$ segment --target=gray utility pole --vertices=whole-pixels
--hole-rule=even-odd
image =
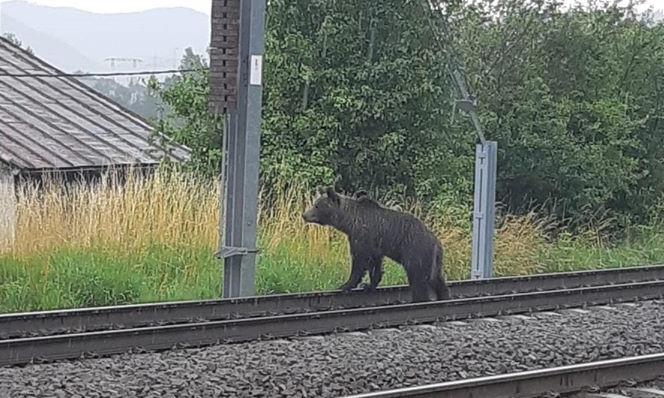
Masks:
[[[471,279],[484,279],[493,277],[493,242],[494,236],[495,202],[497,159],[497,143],[493,141],[486,141],[482,130],[477,112],[475,99],[469,95],[462,77],[458,70],[454,70],[452,77],[464,99],[456,101],[456,107],[470,115],[471,119],[476,131],[479,142],[476,146],[474,196],[473,224],[471,266]]]
[[[493,274],[493,250],[495,207],[496,173],[497,167],[497,143],[493,141],[484,141],[486,142],[477,144],[476,148],[474,198],[473,227],[471,266],[471,279],[478,279],[491,278]]]
[[[220,232],[220,249],[217,254],[224,262],[222,295],[226,298],[251,296],[255,294],[255,284],[258,196],[259,161],[262,108],[262,77],[266,0],[212,0],[212,28],[210,58],[211,104],[215,112],[225,115],[223,142],[223,163],[221,177],[222,192]]]
[[[458,69],[450,64],[454,57],[451,56],[446,67],[451,79],[457,88],[462,99],[455,101],[455,107],[463,111],[469,115],[476,131],[478,142],[476,146],[474,196],[472,247],[471,266],[471,279],[489,278],[493,277],[493,250],[495,207],[496,174],[497,162],[497,143],[492,141],[486,141],[481,126],[476,107],[476,100],[467,90],[464,79]],[[426,0],[422,5],[425,12],[440,12],[437,2]],[[446,52],[438,32],[431,20],[427,18],[432,33],[438,42],[442,52]],[[442,39],[453,40],[443,24],[442,29],[444,33]]]

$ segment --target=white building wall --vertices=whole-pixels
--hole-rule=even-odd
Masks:
[[[14,177],[10,169],[0,165],[0,251],[7,249],[13,245],[15,237],[16,219],[16,207],[17,207],[14,182]]]

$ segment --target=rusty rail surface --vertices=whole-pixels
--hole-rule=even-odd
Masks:
[[[345,398],[395,398],[399,397],[422,398],[475,398],[480,397],[503,398],[520,398],[545,396],[545,394],[569,394],[581,392],[590,389],[615,387],[625,381],[636,382],[647,382],[664,376],[664,352],[650,355],[636,356],[550,368],[468,379],[411,387],[346,396]]]
[[[264,316],[401,304],[410,302],[410,291],[408,286],[382,287],[372,292],[355,291],[345,294],[336,291],[271,295],[232,299],[172,302],[48,311],[8,314],[0,315],[0,339],[116,329],[234,319]],[[541,291],[589,286],[599,286],[614,283],[640,282],[664,279],[664,265],[534,275],[519,277],[508,277],[479,280],[468,280],[449,283],[453,299]]]
[[[243,342],[261,339],[290,337],[305,334],[319,334],[343,331],[352,331],[411,324],[511,314],[515,314],[574,307],[661,298],[664,292],[664,280],[651,281],[533,292],[447,300],[434,302],[399,304],[270,316],[136,328],[0,340],[0,366],[29,363],[36,360],[45,361],[80,357],[87,354],[104,355],[123,353],[133,349],[146,350],[161,350],[181,346],[202,346],[224,342]]]

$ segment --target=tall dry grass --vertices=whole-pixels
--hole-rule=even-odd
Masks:
[[[186,244],[196,244],[212,247],[216,244],[219,201],[215,183],[186,174],[170,173],[159,173],[151,178],[139,177],[131,173],[124,184],[120,184],[116,173],[104,174],[98,185],[77,184],[65,187],[57,181],[47,179],[42,190],[33,184],[18,188],[16,239],[13,245],[5,249],[18,257],[65,248],[85,249],[93,247],[110,249],[122,252],[140,251],[155,243],[171,246]]]
[[[220,263],[212,256],[218,246],[219,191],[217,182],[181,172],[160,172],[151,177],[137,177],[131,174],[125,184],[118,184],[114,174],[105,176],[98,185],[74,185],[64,189],[61,184],[47,182],[42,190],[27,185],[18,191],[16,241],[0,249],[0,310],[20,310],[178,299],[207,298],[219,295]],[[268,197],[262,190],[259,208],[259,256],[257,282],[259,293],[306,291],[335,288],[343,282],[349,271],[348,251],[345,237],[332,229],[303,224],[300,214],[313,198],[303,185],[291,184]],[[550,269],[552,246],[545,241],[546,223],[532,214],[524,217],[507,216],[499,219],[495,242],[495,268],[498,275],[528,274]],[[419,215],[437,233],[445,248],[445,273],[450,280],[469,277],[471,229],[469,207],[425,212],[416,204],[406,209]],[[400,266],[387,261],[384,284],[405,283],[405,275]],[[571,258],[580,250],[566,253]]]

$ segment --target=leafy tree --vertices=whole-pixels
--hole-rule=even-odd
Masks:
[[[317,181],[339,178],[339,185],[347,190],[362,187],[412,195],[434,195],[448,188],[467,190],[473,151],[473,133],[468,124],[451,123],[452,93],[440,47],[422,20],[428,16],[413,1],[387,0],[368,3],[364,1],[299,1],[277,0],[270,3],[268,24],[266,98],[264,145],[265,174],[273,178],[283,175]]]
[[[34,52],[31,47],[28,46],[24,47],[22,42],[17,38],[15,34],[11,33],[4,33],[2,36],[7,39],[15,45],[21,48],[22,48],[29,53],[34,55]]]
[[[557,211],[582,219],[586,211],[609,210],[629,215],[638,221],[648,205],[643,189],[654,183],[643,179],[653,172],[661,173],[661,166],[654,163],[647,165],[643,160],[657,156],[652,144],[662,136],[644,123],[662,111],[655,104],[660,94],[648,84],[648,76],[661,78],[662,26],[653,26],[633,12],[633,6],[602,5],[576,6],[565,13],[555,1],[512,0],[499,3],[485,2],[485,8],[467,8],[463,10],[466,22],[460,27],[464,58],[470,60],[469,73],[483,102],[482,113],[491,135],[500,142],[499,177],[499,197],[517,210],[528,210],[532,203],[555,202]],[[474,23],[470,21],[490,21],[485,23]],[[648,107],[640,106],[644,100]],[[652,203],[653,195],[647,201]]]
[[[208,81],[207,63],[203,57],[195,54],[191,48],[187,48],[179,69],[185,71],[160,83],[155,78],[151,79],[148,86],[153,94],[159,97],[163,104],[161,108],[162,116],[156,124],[156,130],[189,147],[192,152],[192,167],[202,173],[209,175],[214,175],[220,171],[222,122],[221,118],[209,112],[208,105],[209,86]]]
[[[625,6],[598,2],[565,10],[557,0],[492,0],[439,2],[434,12],[425,0],[343,0],[272,0],[268,9],[262,154],[262,179],[267,183],[296,179],[315,183],[337,181],[342,189],[361,188],[418,198],[429,204],[445,199],[470,201],[475,134],[468,120],[452,113],[456,94],[448,76],[447,64],[460,66],[479,101],[480,116],[488,138],[499,142],[498,197],[515,212],[526,211],[540,204],[559,215],[566,215],[582,221],[602,210],[630,221],[646,222],[652,206],[660,202],[664,192],[664,143],[661,81],[664,77],[664,26],[647,14],[636,14],[633,4]],[[159,124],[162,130],[193,148],[197,166],[209,172],[219,171],[220,120],[207,112],[208,86],[204,59],[189,50],[183,60],[183,68],[202,68],[198,73],[183,73],[158,87],[160,96],[172,112]]]

